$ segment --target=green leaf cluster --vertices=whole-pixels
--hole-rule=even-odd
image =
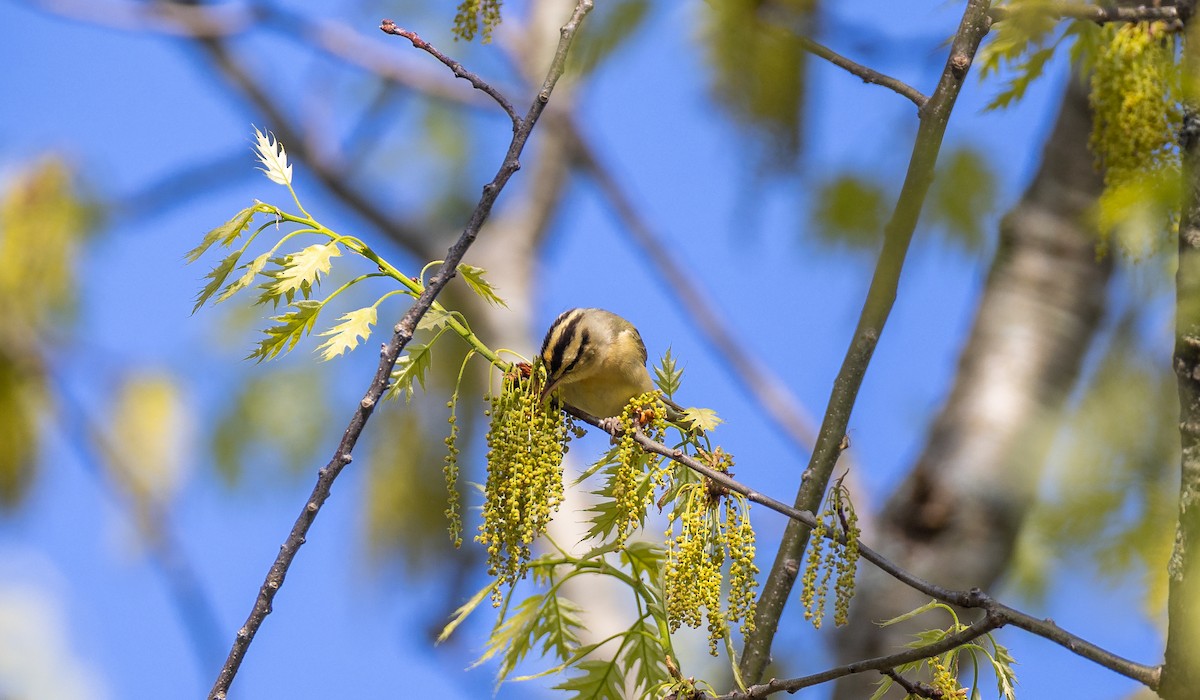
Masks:
[[[326,362],[354,349],[369,337],[378,321],[378,306],[391,296],[399,294],[415,298],[424,291],[424,270],[420,276],[406,276],[358,238],[340,235],[307,214],[292,186],[292,169],[283,146],[256,129],[258,156],[269,179],[287,188],[300,213],[292,213],[274,205],[256,201],[204,235],[200,243],[186,254],[188,262],[196,262],[214,247],[230,249],[205,276],[206,281],[196,297],[193,313],[209,302],[216,304],[229,300],[262,278],[254,305],[284,306],[284,312],[270,317],[272,324],[263,329],[263,337],[247,359],[269,360],[291,350],[316,328],[321,311],[339,296],[363,282],[377,278],[388,278],[397,286],[377,296],[372,304],[344,312],[332,326],[318,335],[327,339],[315,349]],[[417,328],[435,334],[434,340],[447,330],[455,331],[479,354],[500,368],[509,366],[471,332],[464,319],[435,301]],[[412,345],[398,364],[388,396],[411,398],[415,383],[422,385],[431,359],[430,343]],[[366,264],[368,270],[350,278],[323,298],[317,298],[320,284],[334,273],[334,261],[345,254]],[[482,268],[463,264],[456,269],[470,289],[491,305],[505,305]],[[269,231],[279,234],[267,250],[251,257],[250,248]],[[304,238],[317,238],[316,243],[299,244]]]
[[[966,697],[967,690],[958,684],[965,656],[970,658],[969,666],[973,681],[969,684],[971,698],[982,697],[979,688],[981,668],[990,668],[996,678],[998,697],[1004,700],[1016,700],[1015,689],[1017,681],[1014,668],[1015,660],[1005,646],[997,642],[993,634],[988,633],[973,641],[932,657],[900,665],[895,670],[903,675],[923,671],[931,677],[931,685],[946,698]],[[936,643],[969,627],[961,622],[953,608],[937,601],[932,601],[926,605],[879,624],[885,627],[909,620],[931,611],[940,610],[952,617],[952,623],[947,629],[935,628],[918,633],[908,647],[917,648]],[[881,700],[895,683],[889,676],[883,676],[870,700]]]
[[[621,547],[611,543],[576,556],[555,547],[555,551],[528,562],[532,580],[541,589],[517,602],[513,591],[507,592],[485,650],[475,665],[497,661],[497,683],[508,679],[531,652],[559,661],[556,665],[538,673],[514,677],[518,681],[575,672],[554,687],[568,692],[568,698],[597,700],[624,697],[657,697],[673,682],[665,661],[673,654],[658,578],[665,554],[661,548],[645,542],[631,542]],[[628,627],[604,639],[583,644],[581,640],[585,624],[582,607],[564,596],[563,589],[568,582],[581,576],[598,576],[618,580],[634,594],[636,612]],[[500,583],[492,582],[458,610],[439,638],[444,640],[484,601],[494,596]]]

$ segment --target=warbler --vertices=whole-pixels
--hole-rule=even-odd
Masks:
[[[629,321],[609,311],[597,308],[575,308],[564,312],[551,324],[543,342],[540,355],[547,372],[546,384],[542,392],[543,400],[556,390],[560,400],[579,410],[601,418],[619,415],[631,398],[656,389],[646,368],[647,351],[639,332]]]
[[[540,355],[547,372],[546,384],[542,391],[543,400],[556,390],[560,400],[579,410],[601,418],[619,415],[631,398],[655,389],[646,367],[647,351],[638,331],[629,321],[609,311],[596,308],[576,308],[564,312],[551,324],[543,342]]]

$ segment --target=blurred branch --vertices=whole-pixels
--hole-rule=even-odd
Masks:
[[[592,0],[578,0],[571,17],[561,29],[559,43],[543,84],[527,113],[515,130],[505,157],[495,177],[483,187],[483,193],[459,239],[449,250],[442,264],[429,280],[428,285],[396,325],[392,338],[383,347],[379,364],[330,461],[320,470],[313,490],[267,575],[245,624],[238,632],[228,657],[209,695],[210,700],[223,700],[257,631],[271,610],[273,601],[299,548],[304,542],[309,529],[330,493],[334,481],[352,458],[352,452],[374,409],[388,386],[393,368],[400,353],[412,338],[418,323],[444,288],[456,274],[456,267],[476,238],[501,191],[519,167],[519,158],[565,67],[567,53],[582,21],[592,7]]]
[[[1004,6],[991,8],[987,14],[995,21],[1003,21],[1017,15],[1034,13],[1063,18],[1086,20],[1102,24],[1114,22],[1137,22],[1167,20],[1181,20],[1182,16],[1179,8],[1171,4],[1161,6],[1095,5],[1078,2],[1031,3],[1029,8],[1021,7],[1013,8]]]
[[[225,37],[241,33],[252,27],[261,16],[253,6],[232,4],[210,5],[194,5],[171,2],[139,3],[129,2],[86,2],[82,0],[31,0],[31,4],[58,15],[93,24],[133,32],[151,32],[189,38],[206,38]]]
[[[67,444],[78,450],[81,462],[109,494],[120,510],[126,514],[147,548],[150,560],[163,579],[175,608],[181,619],[198,668],[202,669],[219,660],[221,648],[218,616],[196,570],[187,556],[185,546],[174,536],[174,528],[164,504],[139,502],[127,479],[122,479],[117,468],[105,468],[104,464],[115,465],[119,454],[114,437],[107,433],[63,378],[51,375],[58,386],[57,395],[61,398],[57,418]]]
[[[988,0],[969,0],[935,90],[919,113],[919,125],[905,179],[891,218],[885,228],[885,239],[857,326],[833,388],[818,439],[795,500],[797,509],[817,511],[834,469],[860,387],[895,300],[904,262],[934,171],[947,123],[980,43],[990,27]],[[769,662],[771,645],[798,571],[798,564],[809,539],[809,527],[795,521],[789,523],[758,601],[754,630],[747,638],[741,662],[741,673],[748,683],[758,683]]]
[[[702,290],[678,261],[676,256],[664,246],[638,211],[619,181],[606,168],[575,122],[564,119],[568,124],[569,142],[574,158],[608,201],[624,226],[700,330],[725,361],[746,392],[760,404],[771,421],[801,450],[810,451],[815,438],[815,430],[811,420],[797,400],[786,388],[787,384],[753,356],[737,340],[733,332],[709,302]]]

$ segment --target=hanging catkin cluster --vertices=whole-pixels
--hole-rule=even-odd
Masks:
[[[670,517],[671,525],[667,532],[668,548],[663,577],[668,621],[673,632],[683,625],[696,628],[707,620],[710,653],[716,655],[718,642],[728,636],[730,623],[741,623],[742,634],[753,630],[754,604],[757,568],[754,563],[755,541],[748,515],[749,505],[741,494],[731,493],[706,479],[681,485]],[[710,456],[710,466],[726,473],[732,465],[732,457],[718,448]],[[721,611],[722,569],[727,557],[730,561],[728,607]],[[672,539],[676,522],[680,527],[680,533]]]
[[[1091,104],[1095,114],[1090,145],[1105,173],[1106,185],[1113,186],[1174,161],[1175,137],[1181,115],[1178,100],[1178,75],[1175,64],[1175,40],[1163,23],[1137,23],[1104,28],[1109,41],[1102,45],[1096,59],[1091,81]]]
[[[500,394],[491,396],[490,423],[487,438],[487,476],[483,517],[476,540],[487,547],[489,574],[497,577],[501,583],[511,585],[524,576],[531,553],[530,546],[534,539],[544,532],[563,498],[562,460],[566,450],[569,429],[566,418],[560,411],[540,401],[531,381],[516,374],[506,374]],[[496,587],[492,600],[498,603],[502,595],[500,587]]]

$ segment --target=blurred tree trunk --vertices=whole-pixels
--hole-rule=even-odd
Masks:
[[[1020,201],[1001,223],[999,244],[950,395],[930,429],[926,444],[913,470],[888,501],[868,541],[905,568],[936,583],[958,589],[991,588],[1007,568],[1022,521],[1036,495],[1041,467],[1063,404],[1073,385],[1103,312],[1111,261],[1097,259],[1095,236],[1086,215],[1101,190],[1101,181],[1087,147],[1091,119],[1085,90],[1072,79],[1036,177]],[[849,626],[837,637],[839,663],[897,651],[919,627],[900,625],[880,630],[873,622],[888,619],[928,602],[927,598],[866,565],[861,570]],[[879,675],[860,674],[842,680],[833,697],[842,700],[870,698]]]

